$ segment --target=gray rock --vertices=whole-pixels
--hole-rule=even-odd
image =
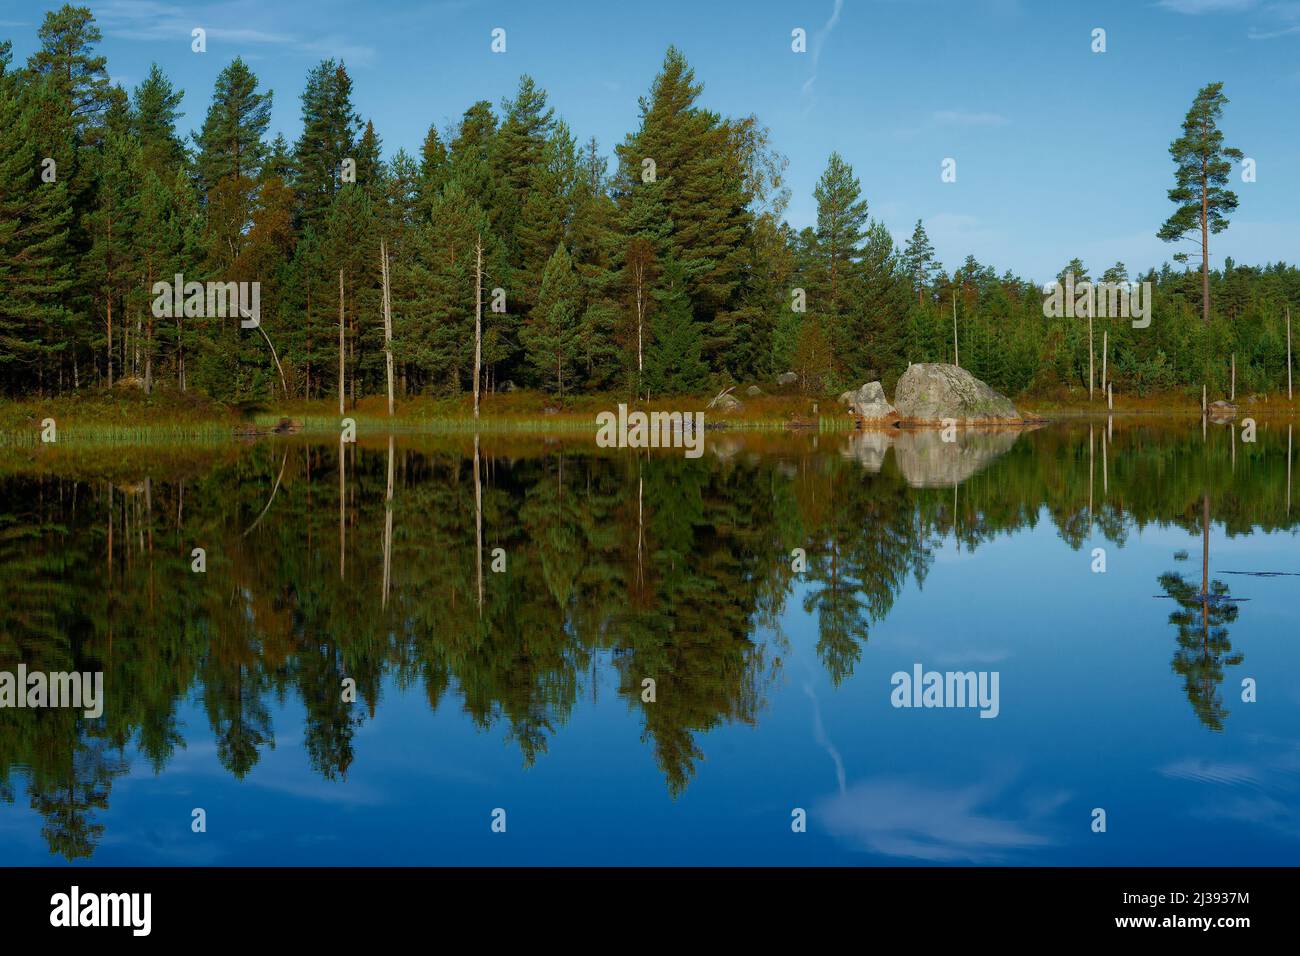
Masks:
[[[870,474],[878,474],[882,469],[886,454],[894,439],[887,431],[879,430],[851,431],[840,451],[843,457],[856,460],[861,463],[865,471]]]
[[[988,466],[992,461],[1009,451],[1018,438],[1019,429],[959,431],[954,442],[944,442],[940,430],[902,430],[895,436],[893,445],[895,462],[901,475],[911,487],[921,488],[955,487]]]
[[[709,408],[718,410],[724,413],[735,411],[743,408],[743,403],[733,395],[728,393],[719,395],[709,403]]]
[[[1219,400],[1209,404],[1208,409],[1208,413],[1211,420],[1220,423],[1226,422],[1235,419],[1237,412],[1237,406],[1227,401]]]
[[[765,393],[756,385],[751,385],[746,390],[747,396],[752,397],[760,396]]]
[[[950,364],[924,363],[911,365],[899,380],[895,391],[895,409],[903,419],[925,422],[938,422],[946,418],[969,423],[1017,422],[1022,418],[1011,401],[966,370]]]
[[[780,375],[776,378],[776,383],[781,386],[789,385],[797,383],[798,379],[798,375],[793,372],[788,372]]]
[[[863,420],[869,422],[888,421],[897,417],[895,409],[887,400],[881,382],[873,381],[865,384],[855,392],[848,392],[841,395],[841,401],[848,395],[849,410]]]

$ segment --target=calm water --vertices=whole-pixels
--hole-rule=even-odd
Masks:
[[[824,863],[837,864],[1294,864],[1300,861],[1300,499],[1290,480],[1287,427],[1263,427],[1252,445],[1222,427],[1165,430],[1120,423],[970,437],[946,446],[935,436],[708,436],[704,457],[595,450],[592,440],[372,438],[346,448],[300,440],[209,448],[95,451],[64,446],[0,458],[0,670],[103,671],[106,703],[98,720],[70,710],[0,709],[0,862],[132,864]],[[893,707],[891,676],[923,670],[997,673],[997,717],[969,707]],[[206,572],[191,571],[194,547],[206,549]],[[206,810],[207,832],[191,831],[193,809]],[[807,832],[792,832],[794,809],[806,811]],[[506,833],[492,832],[494,809],[505,810]],[[1105,809],[1106,832],[1093,832],[1094,808]],[[344,702],[344,680],[356,681],[356,703]]]

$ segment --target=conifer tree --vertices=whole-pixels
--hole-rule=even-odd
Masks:
[[[361,182],[363,162],[377,164],[378,154],[375,141],[371,143],[366,158],[355,155],[362,122],[351,104],[352,81],[342,62],[327,58],[310,71],[301,99],[302,133],[294,149],[294,184],[300,203],[300,222],[305,225],[319,226],[337,193],[343,185],[342,172],[344,159],[353,159],[357,164],[357,183]],[[372,168],[370,174],[378,172]]]
[[[1175,187],[1168,191],[1168,197],[1178,208],[1162,226],[1156,236],[1167,242],[1175,242],[1199,234],[1202,286],[1202,322],[1208,327],[1210,319],[1209,236],[1224,231],[1229,224],[1227,215],[1238,207],[1238,196],[1227,187],[1232,168],[1231,160],[1242,160],[1242,150],[1223,146],[1223,132],[1217,127],[1227,101],[1221,81],[1204,86],[1198,93],[1184,120],[1182,135],[1171,143],[1169,151],[1176,165]],[[1187,262],[1188,254],[1181,251],[1174,256],[1176,261]]]
[[[652,337],[647,356],[647,383],[651,391],[658,394],[685,394],[698,391],[706,385],[708,368],[702,357],[703,336],[692,310],[686,270],[679,262],[670,258],[664,265],[659,288],[655,292],[657,304],[652,321]]]
[[[934,276],[938,269],[934,249],[924,228],[922,221],[918,219],[911,237],[905,247],[902,259],[916,295],[918,305],[922,304],[925,290],[932,285]]]
[[[521,331],[527,358],[546,382],[548,388],[553,388],[562,397],[574,363],[581,354],[578,314],[580,287],[569,255],[562,243],[556,249],[545,266],[537,304]]]
[[[23,92],[14,75],[3,71],[8,56],[0,56],[0,291],[0,387],[10,392],[22,389],[48,390],[57,384],[51,359],[73,352],[69,324],[71,316],[63,301],[72,284],[75,262],[69,254],[69,226],[73,212],[66,187],[62,181],[47,183],[40,178],[42,151],[38,143],[37,111],[42,101]]]

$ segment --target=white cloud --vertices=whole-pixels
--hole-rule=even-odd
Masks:
[[[1053,841],[1016,820],[1000,819],[986,808],[1000,798],[1002,788],[987,783],[952,789],[919,785],[896,779],[879,778],[854,785],[821,803],[818,815],[833,834],[878,854],[936,862],[1000,862],[1012,851],[1051,845]],[[1030,817],[1043,817],[1062,801],[1054,798],[1031,808]]]
[[[104,0],[93,8],[96,20],[106,35],[133,40],[171,40],[188,46],[193,28],[202,26],[207,32],[208,41],[234,45],[278,47],[301,55],[339,58],[354,65],[371,62],[376,54],[372,47],[353,44],[339,36],[307,37],[296,34],[263,30],[243,25],[226,25],[246,20],[249,15],[244,4],[219,4],[195,10],[153,0]]]
[[[835,0],[833,12],[827,22],[814,34],[812,44],[812,72],[801,88],[801,94],[806,97],[810,96],[817,77],[817,71],[822,50],[826,41],[838,24],[843,7],[843,0]],[[805,111],[805,115],[812,105],[811,101]]]
[[[1255,7],[1257,0],[1159,0],[1158,6],[1172,12],[1191,15],[1199,15],[1215,13],[1222,13],[1243,12]]]

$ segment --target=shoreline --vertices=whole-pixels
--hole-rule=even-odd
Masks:
[[[360,431],[401,434],[532,433],[597,432],[597,414],[625,402],[630,408],[648,411],[704,412],[707,430],[848,433],[858,429],[854,419],[832,396],[766,395],[748,400],[739,411],[708,409],[708,397],[688,396],[637,402],[612,394],[575,396],[558,401],[537,392],[487,395],[476,420],[468,398],[402,400],[390,418],[383,396],[370,396],[348,407],[341,416],[332,400],[295,401],[241,408],[174,393],[152,396],[89,395],[72,398],[0,401],[0,448],[42,445],[51,418],[56,442],[99,443],[212,442],[250,440],[284,434],[315,436],[338,434],[342,419],[352,418]],[[1061,422],[1121,420],[1160,423],[1200,421],[1200,405],[1179,392],[1126,401],[1109,411],[1101,401],[1064,397],[1024,397],[1014,400],[1023,417],[1018,423],[971,423],[963,428],[1034,428]],[[1240,397],[1236,406],[1236,420],[1289,421],[1300,418],[1300,401],[1288,402],[1284,395]],[[911,429],[939,427],[937,423],[906,423],[900,427]]]

